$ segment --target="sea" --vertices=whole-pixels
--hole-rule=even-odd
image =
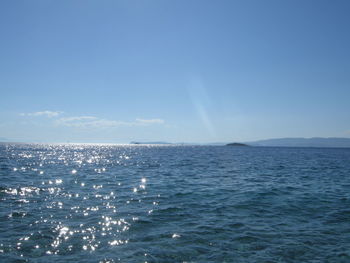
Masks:
[[[78,144],[9,144],[0,144],[0,262],[144,262],[189,262],[313,262],[350,262],[350,149],[334,148],[296,148],[158,145],[100,145]]]

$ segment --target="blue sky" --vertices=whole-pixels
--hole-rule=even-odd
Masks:
[[[278,137],[350,137],[350,1],[299,0],[287,1],[254,1],[154,0],[144,1],[87,1],[60,1],[46,0],[21,1],[0,1],[0,137],[16,141],[49,142],[105,142],[126,143],[130,141],[211,142],[247,141]]]

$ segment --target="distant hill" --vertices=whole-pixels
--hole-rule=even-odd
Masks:
[[[342,148],[350,147],[350,138],[320,138],[316,137],[314,138],[284,138],[272,139],[262,140],[251,142],[246,143],[253,146],[264,146],[287,147],[344,147]]]

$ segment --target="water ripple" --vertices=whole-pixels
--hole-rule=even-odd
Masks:
[[[75,145],[5,144],[0,147],[0,262],[59,262],[80,261],[83,257],[85,262],[350,262],[349,246],[350,242],[350,191],[350,149],[249,148],[219,147]]]

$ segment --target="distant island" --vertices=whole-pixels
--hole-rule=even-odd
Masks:
[[[250,146],[248,144],[240,143],[229,143],[225,145],[228,146],[245,146],[243,147],[248,146]]]

